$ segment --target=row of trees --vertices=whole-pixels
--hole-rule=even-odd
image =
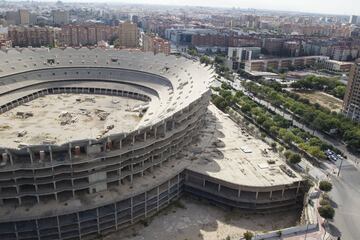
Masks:
[[[255,82],[247,82],[243,84],[245,88],[259,98],[263,99],[280,108],[282,108],[291,112],[297,117],[299,121],[314,129],[334,136],[346,142],[349,148],[355,151],[360,151],[360,124],[352,121],[339,113],[333,112],[326,108],[322,107],[318,104],[311,104],[308,99],[301,98],[298,94],[283,91],[272,87],[254,83]]]
[[[324,152],[327,149],[331,149],[336,152],[338,152],[338,150],[320,140],[319,138],[315,137],[303,130],[292,125],[292,123],[276,113],[270,112],[265,108],[259,105],[250,98],[238,90],[234,95],[231,90],[227,90],[227,85],[223,83],[222,88],[214,88],[218,92],[212,96],[212,102],[221,110],[225,111],[227,107],[239,107],[242,112],[254,120],[271,134],[289,144],[295,144],[300,148],[317,158],[325,160],[326,156]],[[295,163],[297,156],[294,159],[289,157],[289,161]]]
[[[308,76],[301,80],[291,83],[291,87],[298,90],[314,90],[323,91],[328,93],[340,99],[343,99],[345,95],[346,89],[346,85],[341,82],[336,78],[330,78],[311,75],[312,76]]]

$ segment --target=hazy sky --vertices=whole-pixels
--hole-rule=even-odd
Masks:
[[[254,8],[260,9],[283,10],[297,11],[310,12],[325,13],[346,14],[356,14],[360,15],[360,0],[107,0],[89,0],[92,2],[100,1],[105,2],[118,2],[141,3],[157,4],[180,5],[210,6],[215,7],[220,7],[218,6],[227,7]]]

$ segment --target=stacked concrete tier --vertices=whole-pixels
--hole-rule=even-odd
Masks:
[[[181,58],[170,56],[125,51],[81,48],[77,49],[67,48],[65,49],[22,49],[0,52],[0,56],[5,60],[0,65],[0,113],[4,113],[18,106],[47,95],[67,93],[121,96],[143,101],[147,109],[136,128],[129,132],[121,132],[94,139],[58,139],[57,143],[20,144],[15,141],[0,146],[0,213],[0,239],[77,239],[93,238],[127,225],[156,212],[182,193],[184,165],[173,167],[173,163],[169,164],[169,159],[175,159],[178,153],[193,140],[202,124],[210,97],[209,84],[211,72],[197,63]]]

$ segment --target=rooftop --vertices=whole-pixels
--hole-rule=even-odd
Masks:
[[[244,129],[242,129],[225,114],[212,105],[210,105],[207,117],[206,126],[200,135],[200,140],[197,145],[192,147],[189,152],[189,157],[193,159],[192,165],[188,167],[189,170],[204,174],[217,179],[242,186],[261,187],[268,187],[289,184],[296,182],[301,181],[301,176],[294,172],[294,177],[288,176],[284,171],[280,169],[280,165],[286,165],[284,161],[278,153],[274,153],[269,145],[261,140],[253,137]]]

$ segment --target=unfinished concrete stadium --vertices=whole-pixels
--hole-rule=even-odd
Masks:
[[[28,48],[0,51],[0,157],[0,239],[93,239],[110,233],[153,215],[186,192],[219,204],[251,211],[272,211],[302,206],[304,181],[301,177],[286,166],[279,156],[267,150],[269,146],[244,132],[225,115],[209,103],[211,93],[209,86],[212,76],[211,70],[197,63],[183,58],[146,53],[95,48],[35,49]]]

